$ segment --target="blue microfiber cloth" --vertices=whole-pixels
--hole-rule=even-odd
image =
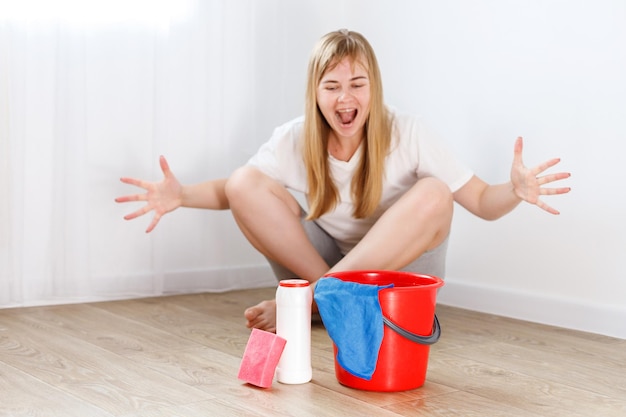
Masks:
[[[319,279],[316,285],[314,295],[320,315],[330,337],[337,347],[337,360],[341,367],[353,375],[369,381],[375,370],[384,330],[382,312],[378,296],[379,290],[393,286],[393,284],[385,286],[372,285],[343,281],[333,277]]]

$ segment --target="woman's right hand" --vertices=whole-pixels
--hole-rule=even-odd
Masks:
[[[150,182],[137,179],[124,177],[119,180],[124,183],[136,186],[144,189],[147,193],[122,196],[114,200],[119,203],[141,201],[146,201],[145,206],[125,216],[124,219],[129,220],[136,218],[154,210],[154,216],[146,231],[147,234],[154,229],[163,215],[176,209],[182,205],[182,186],[171,171],[165,157],[161,156],[159,160],[164,177],[161,182]]]

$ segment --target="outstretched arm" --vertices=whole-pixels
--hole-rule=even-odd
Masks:
[[[455,192],[454,197],[457,202],[474,214],[487,220],[495,220],[510,212],[523,200],[540,208],[552,214],[559,214],[559,212],[541,200],[541,196],[569,193],[570,187],[543,187],[547,184],[571,177],[569,173],[563,172],[552,174],[540,175],[549,168],[561,162],[558,158],[551,159],[533,168],[528,168],[524,166],[522,158],[523,140],[519,136],[515,142],[513,163],[511,171],[511,180],[507,183],[495,185],[489,185],[479,178],[475,176],[460,189]]]
[[[128,202],[145,201],[146,203],[143,207],[125,216],[126,221],[133,219],[154,210],[154,216],[146,231],[151,232],[156,226],[163,215],[181,207],[216,209],[228,209],[229,205],[224,190],[226,179],[213,180],[193,185],[181,185],[172,172],[165,158],[161,156],[159,161],[164,177],[161,182],[152,182],[126,177],[121,178],[121,182],[143,188],[146,192],[142,194],[136,194],[119,197],[114,200],[119,203]]]

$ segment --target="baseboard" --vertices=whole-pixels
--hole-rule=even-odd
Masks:
[[[261,265],[243,266],[157,273],[143,273],[128,275],[95,277],[89,284],[83,294],[78,293],[65,295],[47,295],[21,302],[17,301],[0,305],[0,308],[10,308],[109,301],[168,295],[204,292],[224,292],[234,290],[277,286],[277,282],[268,264]]]
[[[191,293],[196,292],[223,292],[242,289],[259,288],[274,286],[278,284],[268,264],[231,268],[221,268],[192,271],[179,271],[171,273],[167,273],[163,275],[163,294]]]
[[[613,305],[603,305],[588,303],[583,300],[576,300],[515,291],[499,288],[469,284],[451,279],[446,277],[446,284],[438,294],[438,303],[441,304],[518,319],[593,333],[622,339],[626,339],[626,307]]]

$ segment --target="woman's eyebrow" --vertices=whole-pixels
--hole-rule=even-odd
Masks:
[[[351,82],[359,80],[366,80],[368,79],[367,76],[356,76],[348,80]],[[322,79],[321,83],[339,83],[339,81],[331,79]]]

